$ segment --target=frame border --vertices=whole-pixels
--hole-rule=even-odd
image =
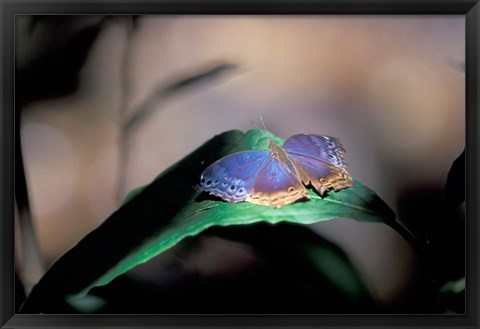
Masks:
[[[0,123],[0,266],[0,324],[1,328],[64,327],[80,328],[89,327],[126,327],[137,328],[170,327],[184,328],[189,327],[205,328],[218,327],[261,327],[288,328],[311,327],[337,328],[370,327],[409,328],[414,327],[479,328],[477,311],[480,292],[478,282],[479,269],[478,240],[480,236],[478,227],[479,167],[480,154],[479,145],[479,100],[480,6],[477,0],[336,0],[305,0],[298,2],[291,0],[261,0],[256,2],[236,0],[178,0],[174,2],[166,0],[135,1],[131,0],[105,1],[85,0],[81,1],[53,0],[25,1],[19,0],[0,0],[0,11],[2,36],[0,43],[2,62],[0,73],[2,77]],[[15,15],[47,14],[66,15],[96,14],[100,15],[153,14],[273,14],[309,15],[318,14],[351,14],[392,15],[417,14],[428,15],[451,14],[465,15],[466,41],[466,166],[466,217],[467,270],[466,275],[466,315],[258,315],[62,315],[32,315],[14,314],[14,150],[14,63],[14,27]]]

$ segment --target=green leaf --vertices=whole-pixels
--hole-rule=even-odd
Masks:
[[[395,215],[391,209],[369,188],[357,181],[355,187],[335,192],[330,192],[327,197],[321,198],[311,190],[312,201],[300,202],[275,209],[243,202],[235,204],[229,204],[196,191],[193,186],[197,184],[201,172],[210,164],[224,156],[238,151],[255,149],[268,150],[268,142],[260,130],[251,130],[246,133],[231,131],[218,135],[182,160],[162,173],[150,185],[129,194],[126,202],[99,227],[88,235],[54,264],[32,291],[21,312],[36,311],[47,295],[63,298],[67,296],[78,298],[86,295],[91,288],[107,284],[113,279],[139,264],[145,262],[173,246],[186,237],[195,235],[212,226],[242,225],[260,222],[274,224],[284,221],[299,224],[308,224],[340,217],[359,221],[383,223],[394,222]],[[269,133],[265,133],[277,143],[281,144],[283,140]]]
[[[455,281],[451,281],[447,282],[444,286],[443,285],[439,292],[441,294],[458,294],[465,291],[465,277],[463,277]]]
[[[452,311],[460,314],[465,313],[465,276],[457,280],[448,282],[441,287],[438,293],[436,303],[437,309],[441,311]]]
[[[148,185],[144,185],[146,186],[140,186],[129,191],[124,199],[121,204],[121,206],[125,205],[127,203],[143,191]]]
[[[204,314],[214,312],[218,314],[233,314],[237,313],[252,314],[292,314],[378,313],[382,311],[365,284],[362,277],[343,250],[333,243],[315,233],[310,226],[293,224],[285,222],[274,225],[263,223],[248,225],[224,226],[215,226],[185,241],[168,255],[177,255],[174,266],[170,257],[159,257],[138,272],[162,270],[161,276],[170,281],[140,280],[134,275],[122,275],[108,285],[94,288],[86,297],[95,296],[104,300],[107,306],[98,312],[118,313],[124,310],[137,314],[146,314],[157,313],[160,308],[163,313]],[[158,301],[158,303],[131,303],[131,300],[141,300]],[[237,262],[243,264],[230,269],[226,263],[230,264]],[[164,290],[157,290],[162,286],[168,286],[168,296]],[[244,263],[246,254],[250,255],[248,265]],[[212,275],[212,266],[217,269]]]

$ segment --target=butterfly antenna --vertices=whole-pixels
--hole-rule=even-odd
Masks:
[[[268,131],[265,124],[264,123],[263,118],[264,117],[260,116],[260,120],[265,131]]]
[[[250,121],[251,124],[260,131],[263,136],[268,140],[271,141],[271,138],[267,136],[263,130],[255,123],[252,121]],[[265,131],[267,131],[267,130],[263,122],[263,120],[261,116],[260,115],[260,119],[264,128]]]
[[[262,116],[260,116],[260,120],[262,124],[264,130],[267,131],[268,131],[265,124],[264,123]],[[252,121],[250,121],[251,124],[259,130],[261,131],[262,130],[257,124]]]

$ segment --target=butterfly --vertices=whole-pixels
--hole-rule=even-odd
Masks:
[[[197,189],[219,197],[229,203],[246,202],[278,208],[303,199],[307,200],[311,199],[306,186],[311,186],[323,198],[329,190],[337,191],[354,186],[352,178],[345,169],[347,165],[344,159],[345,150],[338,139],[330,136],[307,134],[297,134],[287,139],[281,147],[268,137],[269,151],[252,150],[239,152],[223,157],[206,168],[200,177],[200,182]]]

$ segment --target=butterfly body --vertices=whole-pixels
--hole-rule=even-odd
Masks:
[[[264,205],[276,208],[290,204],[302,199],[311,199],[305,186],[311,185],[322,197],[330,189],[337,191],[341,189],[354,186],[352,179],[345,169],[346,165],[343,159],[344,149],[336,138],[325,136],[300,134],[289,137],[281,147],[268,138],[269,151],[245,151],[232,154],[218,160],[205,169],[200,178],[199,189],[221,198],[230,203],[245,201],[255,204]]]

